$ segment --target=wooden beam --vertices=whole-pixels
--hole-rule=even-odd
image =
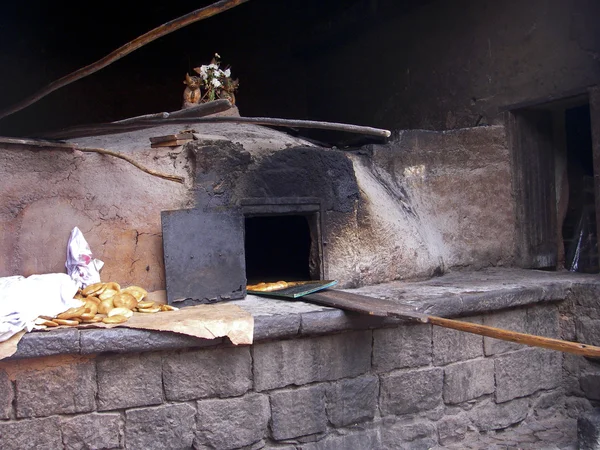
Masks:
[[[126,119],[114,122],[82,125],[51,132],[37,134],[37,137],[52,139],[68,139],[93,135],[109,134],[119,132],[133,131],[163,125],[162,121],[168,118],[173,118],[185,117],[191,120],[196,120],[201,117],[225,111],[232,107],[231,103],[225,99],[222,99],[198,105],[194,107],[170,113],[165,112],[145,115]]]
[[[49,84],[39,91],[19,102],[1,111],[0,112],[0,119],[15,113],[35,103],[51,93],[78,80],[88,76],[98,71],[149,43],[188,25],[201,20],[214,16],[248,1],[249,0],[222,0],[206,7],[194,11],[159,26],[139,37],[125,44],[99,60],[75,71]]]
[[[374,136],[382,138],[388,138],[391,134],[390,130],[341,123],[304,120],[280,119],[276,118],[256,117],[205,117],[203,118],[171,118],[163,119],[143,120],[123,126],[114,123],[106,124],[100,124],[44,134],[40,137],[62,139],[67,139],[75,137],[88,136],[93,133],[101,131],[107,134],[113,132],[134,130],[172,124],[187,124],[191,125],[209,123],[237,123],[261,125],[280,127],[298,128],[321,129],[353,133]]]

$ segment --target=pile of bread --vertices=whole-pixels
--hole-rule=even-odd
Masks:
[[[117,324],[126,322],[132,316],[134,311],[141,313],[156,313],[162,311],[173,311],[178,309],[170,305],[158,304],[152,301],[144,300],[148,293],[143,288],[136,286],[130,286],[123,289],[115,281],[105,283],[96,283],[88,286],[76,294],[75,299],[81,300],[81,306],[71,308],[55,317],[40,316],[35,322],[36,328],[56,327],[61,325],[68,326],[77,326],[81,324],[102,322],[108,324]]]

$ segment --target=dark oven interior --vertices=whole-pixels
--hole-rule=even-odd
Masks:
[[[244,216],[244,236],[246,277],[249,284],[282,280],[291,281],[323,279],[323,262],[321,232],[322,226],[321,221],[320,200],[312,198],[272,198],[270,199],[246,199],[242,201],[242,209]]]

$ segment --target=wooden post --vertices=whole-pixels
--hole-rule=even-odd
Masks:
[[[595,86],[589,90],[590,120],[592,139],[593,168],[594,182],[595,209],[596,217],[596,235],[599,242],[600,242],[600,86]]]

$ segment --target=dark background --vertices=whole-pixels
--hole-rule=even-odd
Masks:
[[[145,46],[99,72],[49,95],[33,106],[0,121],[0,135],[33,135],[38,131],[85,123],[115,120],[147,113],[180,109],[184,75],[194,67],[209,62],[215,51],[221,54],[224,65],[231,65],[233,76],[240,79],[238,104],[242,115],[333,120],[391,128],[450,129],[498,122],[498,109],[508,105],[584,88],[600,81],[600,28],[596,24],[600,11],[600,2],[589,0],[474,1],[470,0],[252,0],[220,15],[188,26]],[[0,109],[13,104],[58,78],[95,61],[125,43],[159,25],[212,2],[181,0],[161,3],[133,1],[79,2],[32,1],[4,2],[0,5]]]

